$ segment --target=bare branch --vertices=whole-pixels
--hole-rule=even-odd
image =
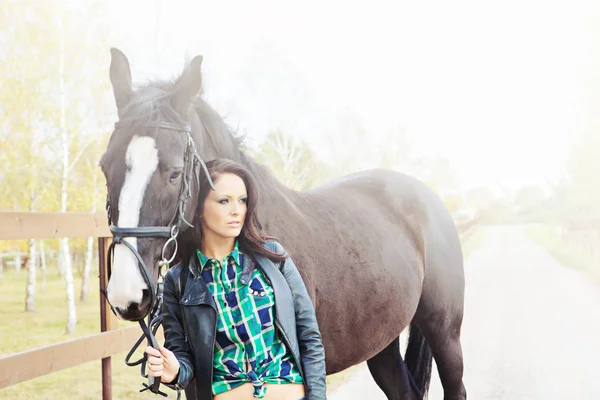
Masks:
[[[79,153],[74,157],[71,164],[68,168],[67,171],[67,176],[71,171],[74,167],[85,151],[89,146],[92,143],[97,139],[97,136],[93,135],[92,135],[84,145],[81,149]]]

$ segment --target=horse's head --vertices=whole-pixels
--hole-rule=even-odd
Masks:
[[[114,238],[112,246],[112,264],[109,269],[110,276],[107,291],[107,299],[119,317],[126,320],[138,320],[146,316],[155,303],[157,282],[161,268],[170,262],[176,253],[176,238],[192,221],[197,202],[198,174],[205,173],[202,169],[203,163],[196,151],[196,145],[202,143],[204,130],[198,117],[191,106],[201,89],[201,56],[195,57],[175,84],[150,85],[133,90],[129,63],[125,55],[117,49],[111,49],[110,77],[115,97],[119,118],[100,164],[107,183],[107,208]]]

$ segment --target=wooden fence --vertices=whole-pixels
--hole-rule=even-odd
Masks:
[[[141,329],[136,325],[117,330],[117,320],[110,310],[104,297],[100,295],[100,309],[101,329],[100,333],[0,357],[0,389],[48,374],[96,360],[102,360],[102,375],[103,399],[108,400],[112,399],[111,374],[111,356],[130,349],[141,334]],[[86,237],[98,237],[100,288],[105,289],[107,284],[106,255],[111,236],[105,213],[28,213],[0,212],[0,240],[17,240]],[[162,341],[162,328],[158,333]]]
[[[78,338],[34,349],[0,357],[0,389],[48,374],[96,360],[102,360],[103,400],[112,399],[111,376],[111,356],[130,349],[142,333],[138,326],[117,329],[117,321],[107,305],[105,298],[101,295],[100,302],[101,333]],[[111,235],[107,225],[106,213],[28,213],[0,212],[0,240],[46,239],[68,237],[98,237],[100,288],[105,290],[107,282],[106,257]],[[457,223],[458,231],[463,234],[474,226],[474,220]],[[163,339],[161,328],[158,332],[159,341]]]

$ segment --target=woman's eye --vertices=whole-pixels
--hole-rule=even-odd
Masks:
[[[224,204],[225,204],[229,201],[226,199],[221,199],[217,201],[219,202],[217,203]]]
[[[180,171],[174,171],[170,177],[170,182],[173,182],[180,178],[182,172]]]
[[[240,202],[244,204],[247,203],[247,198],[242,198],[244,199],[240,199]]]

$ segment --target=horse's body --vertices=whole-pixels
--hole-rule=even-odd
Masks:
[[[267,234],[275,236],[288,251],[298,267],[314,303],[325,348],[328,374],[335,373],[366,360],[375,380],[390,399],[417,399],[427,388],[431,366],[431,355],[435,356],[446,399],[466,399],[466,393],[462,383],[463,365],[460,338],[464,298],[464,276],[460,241],[453,221],[439,197],[418,180],[400,173],[386,170],[371,170],[349,175],[309,191],[297,192],[282,185],[264,168],[248,157],[222,120],[202,99],[193,102],[194,106],[182,113],[182,121],[191,124],[193,137],[199,152],[206,160],[222,156],[241,162],[253,171],[260,186],[259,211],[263,229]],[[119,88],[125,84],[116,77],[119,70],[125,70],[121,56],[113,54],[111,76],[119,107]],[[411,329],[405,364],[399,351],[399,334],[410,325]],[[160,112],[160,103],[160,98],[145,97],[145,101],[154,101],[155,118],[164,118],[173,113]],[[184,75],[174,87],[194,86],[193,77]],[[121,134],[121,148],[131,140],[131,135]],[[121,120],[128,112],[120,105]],[[156,258],[143,254],[150,264]],[[162,150],[157,138],[158,155]],[[163,86],[162,90],[168,94],[170,89]],[[114,290],[120,288],[115,281]]]

